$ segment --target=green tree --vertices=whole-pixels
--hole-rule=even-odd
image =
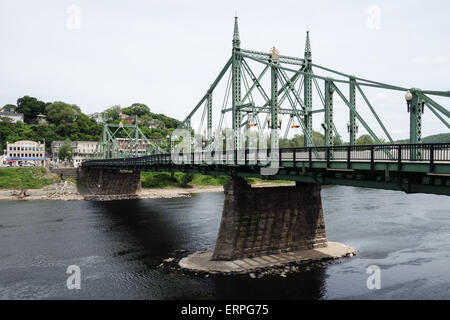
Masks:
[[[103,119],[107,122],[116,121],[118,121],[120,117],[121,110],[122,110],[120,105],[114,105],[109,108],[103,111],[102,114]]]
[[[181,185],[183,188],[187,188],[189,183],[193,180],[194,176],[192,173],[186,173],[182,176],[181,181]]]
[[[5,105],[4,105],[2,109],[5,111],[10,112],[15,112],[17,107],[16,105],[11,104],[7,104]]]
[[[62,124],[73,123],[81,113],[81,111],[79,107],[75,105],[68,104],[60,101],[56,101],[48,105],[46,109],[47,120],[51,123],[58,125]]]
[[[129,115],[129,116],[136,115],[139,117],[141,117],[145,115],[150,115],[150,110],[148,106],[144,104],[140,103],[133,103],[132,105],[122,110],[123,113]]]
[[[60,148],[58,152],[58,159],[65,161],[71,160],[73,156],[73,151],[72,144],[70,139],[66,139],[64,143]]]
[[[42,101],[36,99],[36,98],[28,96],[24,96],[24,97],[18,99],[17,101],[17,105],[16,112],[25,114],[24,115],[24,122],[28,124],[32,122],[36,117],[37,115],[41,113],[45,113],[45,111],[46,103]]]
[[[375,142],[373,138],[368,134],[363,134],[365,135],[362,135],[356,139],[355,144],[360,145],[368,145],[375,144]]]

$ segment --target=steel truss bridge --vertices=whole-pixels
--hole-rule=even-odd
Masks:
[[[274,47],[269,53],[241,48],[237,17],[236,16],[232,44],[232,55],[204,95],[178,127],[189,132],[187,137],[179,137],[175,130],[170,139],[159,144],[152,143],[142,135],[137,124],[130,126],[105,124],[96,159],[83,162],[83,167],[122,170],[147,170],[195,172],[214,175],[230,175],[299,181],[324,184],[335,184],[418,192],[450,195],[450,143],[422,143],[422,118],[426,109],[449,130],[450,111],[435,100],[450,97],[450,91],[423,90],[416,88],[407,88],[361,78],[312,63],[310,36],[307,31],[304,58],[280,55]],[[409,144],[395,144],[391,135],[364,90],[374,89],[393,92],[400,92],[406,107],[403,111],[409,118]],[[349,143],[343,143],[335,125],[334,116],[337,98],[347,108]],[[288,148],[279,148],[280,137],[287,138],[290,130],[300,129],[303,136],[304,147]],[[315,146],[313,130],[313,118],[323,115],[321,126],[324,131],[324,146]],[[371,145],[355,145],[359,125],[363,127],[377,144]],[[383,133],[380,138],[368,124],[368,119],[359,112],[364,107],[368,110]],[[245,137],[252,132],[270,140],[270,149],[262,138],[254,145],[250,145]],[[115,132],[127,128],[128,146],[118,145]],[[225,141],[223,134],[227,129],[227,121],[231,116],[232,141]],[[267,167],[276,168],[276,173],[266,176],[261,169]],[[223,99],[217,99],[222,103],[213,105],[213,96],[223,94]],[[213,114],[217,115],[218,121],[213,122]],[[313,96],[319,105],[313,105]],[[315,74],[316,69],[325,74]],[[213,112],[214,108],[221,107],[217,112]],[[141,148],[144,140],[146,149]],[[343,94],[347,87],[348,95]],[[185,148],[179,151],[180,145]]]

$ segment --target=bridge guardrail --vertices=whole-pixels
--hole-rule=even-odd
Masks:
[[[186,153],[178,153],[178,159],[184,164],[205,164],[268,165],[275,160],[282,162],[308,162],[311,168],[314,161],[324,161],[328,164],[332,162],[346,162],[348,167],[354,162],[370,162],[372,170],[376,162],[388,162],[397,163],[400,168],[403,163],[428,162],[432,173],[435,163],[450,162],[450,143],[426,143],[422,144],[399,144],[336,146],[282,148],[275,150],[267,149],[249,148],[240,150],[206,151]],[[141,166],[159,164],[175,164],[171,154],[156,154],[147,156],[97,160],[91,160],[83,162],[83,166],[99,165],[110,166]]]

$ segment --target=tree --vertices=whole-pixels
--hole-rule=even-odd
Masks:
[[[133,104],[127,108],[125,108],[121,111],[125,114],[130,115],[128,116],[136,115],[139,117],[141,117],[145,115],[151,115],[149,107],[144,104],[140,103],[135,103]]]
[[[373,138],[368,134],[363,134],[365,135],[362,135],[358,138],[356,139],[355,144],[360,145],[368,145],[375,144],[375,142]]]
[[[42,101],[36,99],[36,98],[28,96],[24,96],[24,97],[18,99],[17,101],[17,105],[16,112],[25,114],[24,115],[24,122],[28,124],[32,122],[36,117],[37,115],[41,113],[45,113],[45,111],[46,103]]]
[[[50,123],[53,123],[57,125],[70,123],[74,122],[81,113],[80,108],[76,105],[67,104],[66,102],[57,101],[50,104],[46,107],[46,111],[47,119]]]
[[[102,112],[102,117],[106,122],[115,121],[119,120],[121,111],[121,106],[119,105],[114,105],[107,109]]]
[[[16,106],[16,105],[11,104],[8,104],[4,105],[2,109],[5,111],[10,112],[15,112],[17,107]]]
[[[181,185],[183,188],[187,188],[189,183],[193,180],[194,176],[192,173],[186,173],[182,176],[181,181]]]
[[[70,139],[66,139],[64,143],[60,148],[58,152],[58,159],[65,161],[71,160],[73,156],[73,151],[72,144]]]

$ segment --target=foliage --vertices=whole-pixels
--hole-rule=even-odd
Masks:
[[[356,145],[370,145],[375,144],[375,142],[373,138],[368,134],[364,134],[357,138],[355,142]]]
[[[50,174],[48,172],[45,168],[39,167],[31,167],[27,168],[0,168],[0,188],[7,189],[12,189],[24,187],[30,189],[38,189],[50,184],[56,183],[60,180],[56,175]]]
[[[282,148],[301,147],[305,146],[304,141],[304,135],[300,135],[296,134],[293,138],[289,139],[283,139],[285,138],[280,139],[279,146]],[[325,139],[324,135],[319,132],[315,131],[313,131],[313,144],[316,146],[323,146],[324,144]]]
[[[450,133],[440,133],[442,134],[437,134],[425,137],[422,139],[422,143],[450,143]],[[409,139],[406,139],[402,140],[398,140],[394,143],[405,144],[409,143]]]
[[[2,109],[5,111],[10,112],[15,112],[17,107],[16,105],[11,104],[7,104],[5,105],[4,105]]]
[[[63,145],[59,148],[58,155],[58,159],[65,161],[71,160],[73,156],[73,151],[72,144],[70,140],[71,139],[66,139]]]
[[[29,124],[35,119],[38,114],[45,114],[46,103],[37,99],[33,97],[28,96],[24,96],[24,97],[18,99],[17,102],[16,112],[25,114],[24,115],[24,122],[28,124]]]
[[[110,122],[115,121],[119,121],[120,117],[121,110],[121,106],[119,105],[114,105],[110,107],[102,112],[102,117],[105,121]]]
[[[150,115],[150,109],[145,104],[139,103],[135,103],[130,106],[130,107],[122,109],[122,113],[129,115],[129,116],[136,115],[139,117],[146,116]]]
[[[180,187],[180,181],[183,173],[177,172],[174,173],[174,178],[172,179],[170,173],[166,172],[141,172],[141,184],[143,188],[169,188]]]
[[[228,176],[214,176],[198,174],[194,174],[193,180],[192,181],[192,185],[199,186],[222,186],[227,183],[230,179],[230,177]]]
[[[61,101],[57,101],[47,105],[45,109],[48,121],[57,125],[71,123],[76,122],[77,116],[81,114],[81,111],[79,107],[75,105],[71,105]]]
[[[198,186],[223,186],[231,178],[227,176],[211,176],[199,174],[187,174],[180,172],[141,172],[141,183],[143,188],[173,188],[188,187],[189,185]]]
[[[20,121],[14,124],[10,121],[0,121],[0,145],[2,150],[6,148],[6,142],[15,142],[19,140],[46,141],[46,150],[49,151],[51,142],[57,140],[65,140],[67,137],[73,141],[77,140],[96,141],[99,139],[102,128],[95,120],[82,113],[78,106],[59,101],[51,103],[45,103],[29,96],[18,99],[18,103],[17,112],[22,112],[29,115],[25,117],[25,124]],[[33,124],[32,122],[34,115],[42,112],[47,115],[48,124]]]
[[[183,188],[187,188],[189,183],[193,181],[194,175],[191,173],[187,173],[183,175],[181,181],[181,185]]]

